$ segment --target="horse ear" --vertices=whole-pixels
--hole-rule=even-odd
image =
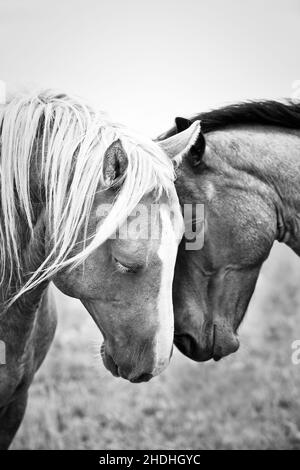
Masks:
[[[202,157],[205,151],[206,145],[205,137],[204,136],[202,132],[199,135],[197,140],[192,148],[189,156],[190,164],[195,167],[199,165],[202,161]]]
[[[117,187],[119,186],[126,170],[128,163],[127,155],[122,145],[120,140],[118,139],[110,145],[106,151],[104,156],[103,167],[103,177],[105,186],[110,187],[112,186]]]
[[[206,144],[204,136],[202,132],[201,131],[195,143],[191,149],[189,156],[190,165],[195,167],[201,164],[201,159],[205,151]],[[177,130],[177,132],[181,132],[186,129],[192,125],[192,121],[188,119],[181,117],[176,117],[175,119],[175,123]]]
[[[181,132],[174,135],[164,140],[158,142],[158,143],[167,155],[177,164],[179,164],[181,159],[184,155],[188,153],[191,148],[196,142],[201,132],[200,121],[195,121],[187,128]]]
[[[191,126],[193,122],[188,119],[181,117],[176,117],[175,119],[175,123],[177,131],[177,133],[181,132],[185,130]]]

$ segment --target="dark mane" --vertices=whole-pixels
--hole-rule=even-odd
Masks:
[[[201,128],[203,133],[207,133],[218,130],[223,129],[228,126],[253,124],[255,125],[278,126],[293,129],[300,129],[300,103],[294,103],[288,99],[285,103],[276,101],[253,101],[230,105],[217,109],[201,113],[190,118],[192,122],[198,119],[201,120]],[[174,127],[158,138],[167,137],[176,134],[176,127]]]

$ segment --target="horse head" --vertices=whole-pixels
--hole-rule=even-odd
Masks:
[[[183,234],[183,221],[174,183],[173,161],[177,161],[195,141],[199,132],[199,123],[185,131],[158,144],[119,125],[110,122],[81,103],[68,97],[49,94],[10,103],[6,108],[3,120],[3,150],[7,164],[3,163],[2,172],[7,175],[6,185],[2,190],[2,204],[5,226],[14,229],[7,232],[8,251],[14,255],[13,248],[17,241],[9,235],[14,234],[19,223],[12,196],[15,187],[30,237],[34,237],[36,222],[33,218],[32,198],[34,193],[39,208],[39,220],[43,219],[44,233],[44,257],[15,297],[14,301],[44,282],[51,280],[65,294],[79,299],[90,313],[103,335],[104,341],[101,352],[105,366],[116,376],[120,376],[134,382],[146,381],[163,370],[169,362],[172,351],[174,326],[172,298],[172,284],[178,245]]]
[[[256,153],[249,142],[240,142],[242,151],[239,147],[239,139],[228,130],[223,133],[213,132],[206,135],[201,134],[196,143],[183,160],[176,182],[176,188],[181,205],[190,204],[201,204],[204,208],[202,226],[204,242],[200,249],[186,249],[187,240],[183,238],[178,251],[173,287],[173,295],[175,322],[175,345],[187,356],[197,361],[205,361],[212,358],[216,360],[236,351],[239,347],[238,328],[244,316],[256,284],[260,269],[269,252],[276,237],[277,223],[274,203],[275,195],[272,186],[263,181],[259,176],[259,171],[254,170],[249,155]],[[191,125],[190,121],[177,118],[177,129],[181,130]],[[239,158],[235,155],[239,151]]]

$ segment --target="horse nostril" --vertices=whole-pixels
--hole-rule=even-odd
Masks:
[[[130,382],[135,383],[146,382],[150,380],[153,376],[152,374],[146,373],[140,374],[142,375],[130,379]]]
[[[181,352],[185,355],[191,359],[195,361],[201,362],[209,360],[212,356],[212,352],[211,347],[207,347],[204,340],[202,344],[198,339],[198,341],[192,336],[189,334],[181,334],[179,335],[175,335],[174,340],[175,344],[179,350]]]

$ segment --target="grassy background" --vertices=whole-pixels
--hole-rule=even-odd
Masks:
[[[78,303],[59,294],[60,315],[58,331],[53,345],[31,388],[29,406],[23,423],[13,444],[13,449],[170,449],[293,448],[300,449],[300,367],[291,363],[291,343],[296,339],[300,339],[300,263],[296,256],[286,248],[277,246],[273,251],[262,272],[252,301],[241,331],[241,348],[237,353],[216,363],[212,362],[200,364],[192,362],[176,351],[169,367],[162,375],[145,384],[132,384],[122,379],[116,379],[106,371],[97,352],[101,337],[89,316]]]

